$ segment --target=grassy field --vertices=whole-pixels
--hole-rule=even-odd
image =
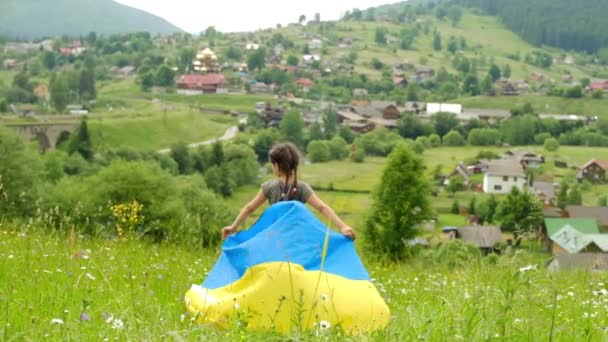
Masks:
[[[294,332],[284,337],[268,332],[248,332],[238,321],[227,331],[193,324],[185,309],[183,297],[191,283],[200,283],[219,255],[213,250],[187,250],[173,246],[154,245],[134,240],[119,241],[93,240],[55,234],[35,233],[27,228],[13,231],[3,227],[0,243],[0,339],[4,341],[23,340],[121,340],[230,341],[282,339],[335,341],[344,339],[338,332]],[[608,308],[606,296],[606,278],[602,274],[579,272],[547,273],[541,264],[547,257],[533,252],[520,251],[502,256],[478,259],[473,255],[442,256],[439,252],[428,252],[408,263],[384,264],[364,259],[374,283],[391,309],[391,324],[383,331],[356,337],[355,340],[400,341],[429,340],[575,340],[600,341],[605,339],[608,322]],[[448,264],[461,265],[455,268],[447,268]]]
[[[501,109],[509,110],[515,107],[524,105],[526,103],[530,103],[536,112],[541,113],[566,114],[574,114],[607,118],[608,116],[608,99],[594,99],[589,97],[585,97],[580,99],[568,99],[559,97],[555,97],[535,95],[520,95],[522,96],[504,97],[488,97],[484,96],[460,98],[452,101],[461,104],[466,108],[478,108]]]

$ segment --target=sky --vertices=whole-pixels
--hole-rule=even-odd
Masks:
[[[274,27],[278,24],[286,25],[291,22],[296,22],[302,13],[310,20],[314,18],[315,13],[320,13],[322,20],[336,20],[346,11],[355,8],[361,9],[398,1],[398,0],[306,0],[299,1],[289,0],[218,0],[214,1],[208,0],[114,0],[117,2],[146,11],[159,16],[167,20],[188,32],[198,33],[210,26],[215,26],[219,31],[226,32],[253,31],[259,29]]]

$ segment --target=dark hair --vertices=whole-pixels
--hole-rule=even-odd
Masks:
[[[295,196],[297,192],[297,168],[298,170],[300,156],[297,147],[291,143],[282,143],[274,146],[269,153],[269,158],[271,163],[276,164],[280,172],[286,175],[287,179],[286,178],[285,190],[281,196],[289,200]],[[289,180],[293,173],[293,186],[290,191]]]

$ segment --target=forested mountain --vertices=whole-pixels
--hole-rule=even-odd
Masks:
[[[499,16],[508,27],[527,41],[536,45],[548,45],[570,50],[584,51],[593,53],[604,47],[608,47],[608,31],[605,27],[608,13],[608,0],[580,0],[576,1],[568,0],[453,0],[462,5],[472,7],[479,7],[488,14]]]
[[[86,34],[92,31],[105,35],[141,31],[146,31],[152,33],[164,33],[181,32],[182,30],[163,19],[143,11],[119,4],[111,0],[0,0],[0,35],[8,36],[13,38],[28,39],[66,35],[77,36]]]

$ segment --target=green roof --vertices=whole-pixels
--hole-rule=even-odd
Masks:
[[[586,234],[600,234],[596,219],[580,218],[545,218],[545,224],[547,231],[548,236],[550,237],[556,233],[562,228],[567,225],[569,225],[581,233]]]

